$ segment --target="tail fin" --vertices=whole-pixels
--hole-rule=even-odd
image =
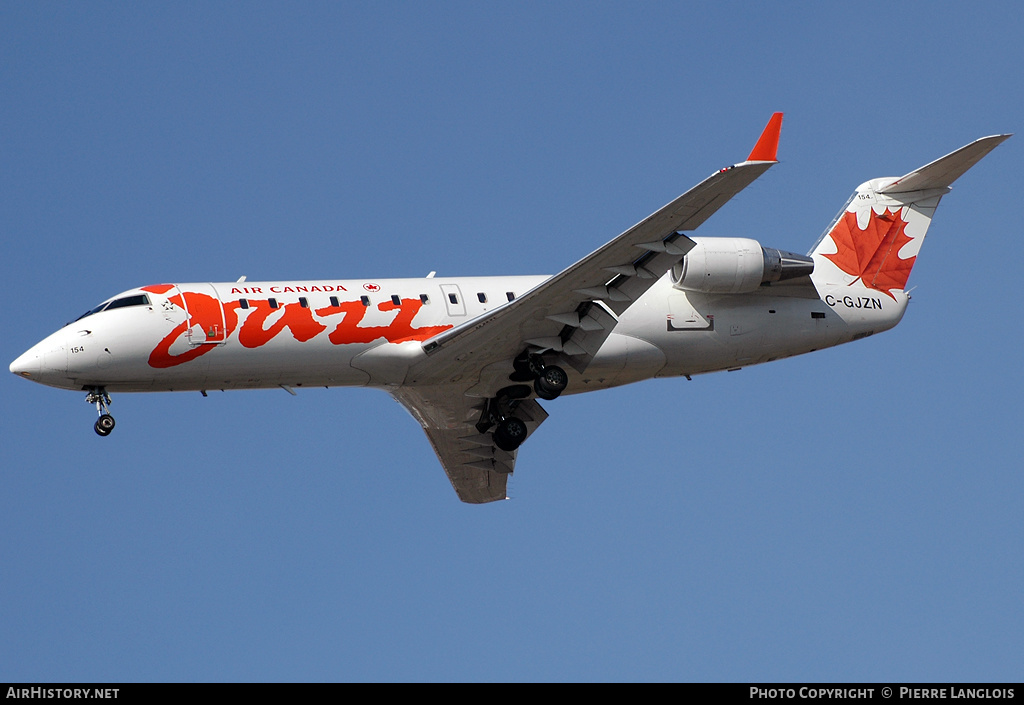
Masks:
[[[904,290],[936,208],[942,196],[949,192],[952,183],[1010,135],[984,137],[899,178],[874,179],[861,185],[809,253],[815,259],[814,281],[834,285],[857,285],[883,292],[894,298],[892,290]]]

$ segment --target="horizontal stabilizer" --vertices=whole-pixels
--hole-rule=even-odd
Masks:
[[[898,179],[890,185],[877,189],[877,193],[899,193],[947,188],[956,180],[997,146],[1012,135],[1004,134],[981,138]]]

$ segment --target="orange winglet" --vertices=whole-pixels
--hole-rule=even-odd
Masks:
[[[783,112],[776,112],[770,119],[756,144],[747,159],[747,161],[763,161],[776,162],[777,151],[781,128]]]

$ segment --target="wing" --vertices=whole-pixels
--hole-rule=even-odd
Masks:
[[[423,342],[425,358],[411,366],[404,385],[391,393],[421,423],[459,497],[465,502],[482,503],[505,498],[507,477],[513,471],[517,451],[507,452],[496,447],[489,430],[488,410],[507,390],[514,359],[524,353],[552,353],[579,372],[584,371],[625,311],[696,244],[680,231],[692,231],[775,163],[782,113],[774,114],[746,161],[720,170],[600,248],[513,301]],[[548,415],[533,399],[520,398],[504,404],[502,416],[512,415],[524,421],[531,434]]]
[[[469,503],[486,503],[506,498],[508,476],[513,472],[518,451],[507,452],[495,447],[491,434],[481,433],[474,427],[481,415],[485,402],[466,396],[454,396],[444,387],[428,388],[402,388],[392,391],[392,396],[404,406],[422,426],[460,500]],[[534,400],[522,400],[515,410],[515,415],[526,422],[529,437],[547,417],[547,412]]]
[[[508,362],[529,347],[535,352],[554,351],[568,364],[582,373],[612,330],[620,315],[696,244],[679,231],[692,231],[775,163],[782,113],[775,113],[746,161],[720,170],[594,252],[513,301],[428,340],[423,345],[428,358],[410,369],[409,384],[454,384],[474,375],[474,384],[467,387],[472,395],[488,396],[507,383]]]
[[[887,186],[878,189],[878,193],[896,193],[935,189],[949,188],[955,181],[997,146],[1010,137],[1009,133],[981,138],[896,180]]]

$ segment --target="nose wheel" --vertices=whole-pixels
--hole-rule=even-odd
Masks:
[[[102,414],[98,419],[94,425],[94,429],[97,434],[104,437],[111,433],[115,425],[115,419],[109,414]]]
[[[94,425],[95,432],[102,437],[108,436],[115,427],[115,421],[108,408],[111,403],[110,397],[103,387],[91,388],[86,398],[86,402],[95,405],[99,417]]]

